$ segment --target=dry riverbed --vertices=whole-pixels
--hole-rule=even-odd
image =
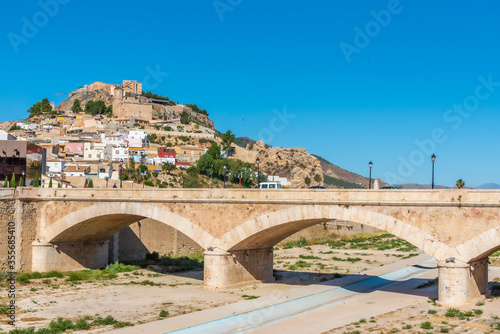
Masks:
[[[203,273],[202,268],[169,274],[164,259],[145,269],[133,268],[124,272],[104,271],[88,271],[82,274],[72,274],[66,273],[64,277],[50,277],[32,278],[23,281],[23,286],[18,284],[17,315],[17,328],[35,327],[37,329],[51,327],[64,329],[70,328],[83,333],[101,333],[116,328],[146,323],[165,318],[193,312],[285,291],[378,267],[420,254],[414,247],[403,241],[386,234],[367,236],[313,245],[304,240],[282,244],[275,249],[274,263],[276,283],[255,285],[244,288],[221,291],[206,290],[202,289]],[[378,319],[375,325],[370,318],[367,322],[332,331],[336,333],[365,331],[365,325],[382,326],[382,321]],[[6,324],[7,320],[6,316],[0,314],[0,333],[8,333],[13,329]],[[426,310],[417,307],[411,314],[415,313],[415,324],[411,328],[417,328],[416,323],[425,317]],[[0,291],[0,306],[8,303],[6,291]],[[488,302],[477,309],[484,309],[484,316],[491,313]],[[391,318],[388,314],[383,326],[392,330]],[[59,318],[70,321],[55,323],[49,324]],[[401,312],[401,319],[409,318]],[[47,333],[60,333],[55,331]],[[437,314],[431,317],[441,316]]]

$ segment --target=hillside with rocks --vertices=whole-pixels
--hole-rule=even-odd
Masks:
[[[85,107],[86,101],[93,101],[102,100],[107,105],[111,105],[113,101],[113,97],[110,93],[109,84],[98,83],[96,82],[89,86],[88,93],[86,87],[81,87],[74,91],[69,94],[68,98],[61,102],[55,109],[56,111],[61,112],[70,112],[74,102],[77,98],[80,102],[83,110]]]
[[[240,159],[247,162],[255,163],[256,159],[260,158],[260,171],[269,175],[274,175],[287,178],[291,183],[290,188],[306,188],[309,186],[323,186],[323,174],[319,160],[315,157],[307,153],[306,149],[294,148],[267,147],[262,140],[253,144],[248,144],[246,149],[236,147],[236,158]],[[306,185],[306,178],[310,179],[310,184]]]

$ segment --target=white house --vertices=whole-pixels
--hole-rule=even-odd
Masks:
[[[166,157],[160,158],[162,157],[155,157],[151,159],[153,165],[162,165],[167,162],[172,164],[175,165],[176,161],[175,157]]]
[[[36,123],[27,124],[27,123],[20,122],[16,124],[16,125],[20,127],[24,130],[27,130],[36,131],[40,130],[40,125]]]
[[[129,149],[130,148],[121,146],[122,147],[111,147],[111,161],[116,162],[120,162],[123,158],[123,161],[128,161],[129,157]]]
[[[84,156],[83,156],[85,161],[93,161],[100,160],[98,159],[104,160],[105,156],[104,155],[104,150],[107,144],[90,142],[85,142],[84,145]]]
[[[69,165],[64,169],[63,173],[67,176],[85,176],[90,173],[90,165],[81,165],[75,164],[77,165]]]
[[[145,131],[142,131],[132,130],[134,131],[129,131],[128,137],[129,141],[131,139],[139,139],[143,141],[146,141],[147,137],[147,133],[146,135]]]
[[[128,141],[128,146],[130,147],[139,148],[143,148],[144,146],[144,141],[140,139],[136,138],[130,138]]]
[[[50,159],[46,161],[47,173],[48,176],[52,177],[56,175],[60,175],[66,166],[66,161],[61,159]]]
[[[121,133],[117,133],[113,134],[112,134],[105,133],[101,134],[101,142],[104,144],[110,144],[116,146],[125,146],[129,143],[127,141]]]
[[[0,140],[15,140],[17,139],[5,131],[1,130],[0,131]]]

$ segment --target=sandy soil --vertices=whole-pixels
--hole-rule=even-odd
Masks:
[[[325,245],[317,245],[306,247],[276,250],[274,260],[277,282],[272,284],[260,284],[244,288],[221,291],[204,290],[201,286],[203,282],[203,271],[199,270],[176,274],[162,274],[143,269],[133,273],[121,273],[117,278],[77,284],[53,278],[48,282],[41,279],[33,280],[27,285],[18,287],[18,297],[17,329],[32,326],[37,328],[46,327],[50,321],[61,317],[75,321],[85,316],[94,317],[105,317],[111,315],[117,320],[140,324],[160,319],[159,315],[162,310],[168,311],[168,317],[194,312],[247,299],[276,293],[332,279],[337,275],[353,274],[368,269],[396,262],[412,254],[418,254],[418,251],[409,252],[366,250],[337,250]],[[426,312],[433,305],[427,304],[412,309],[399,311],[377,319],[375,323],[368,322],[333,331],[333,333],[364,331],[371,327],[388,329],[397,328],[401,331],[402,322],[411,323],[414,329],[426,318],[434,318],[438,315],[427,316]],[[485,306],[477,307],[484,310],[484,316],[472,318],[477,319],[495,314],[493,305],[497,306],[497,312],[500,317],[500,308],[498,302],[493,303],[487,302]],[[6,316],[0,316],[0,333],[13,329],[6,324]],[[111,326],[89,330],[84,333],[99,333],[109,331]],[[140,282],[148,280],[160,286],[130,284],[131,281]],[[0,291],[0,305],[8,302],[5,291]],[[409,313],[415,318],[409,319]]]
[[[488,299],[484,303],[480,302],[474,306],[460,308],[460,312],[471,312],[467,316],[463,315],[461,317],[455,316],[454,317],[446,316],[447,308],[439,307],[430,301],[424,302],[376,317],[367,319],[362,318],[358,321],[346,326],[334,329],[326,333],[341,333],[346,334],[369,333],[482,333],[500,333],[500,299]]]

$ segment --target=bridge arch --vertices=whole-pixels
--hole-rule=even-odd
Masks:
[[[197,225],[182,216],[160,207],[146,203],[100,202],[83,208],[64,216],[41,231],[41,236],[43,241],[51,243],[64,242],[78,242],[103,241],[108,239],[121,229],[133,223],[145,218],[150,218],[176,229],[184,234],[205,249],[214,238],[207,232]]]
[[[485,258],[500,249],[500,225],[488,230],[471,239],[456,247],[457,253],[460,258],[463,262],[470,262]]]
[[[444,259],[449,254],[450,248],[426,232],[402,220],[364,208],[334,205],[300,205],[263,214],[244,223],[223,235],[221,240],[228,251],[239,251],[247,249],[260,249],[274,247],[278,242],[303,229],[322,222],[333,220],[342,220],[360,223],[386,231],[414,245],[429,255],[438,259]]]

